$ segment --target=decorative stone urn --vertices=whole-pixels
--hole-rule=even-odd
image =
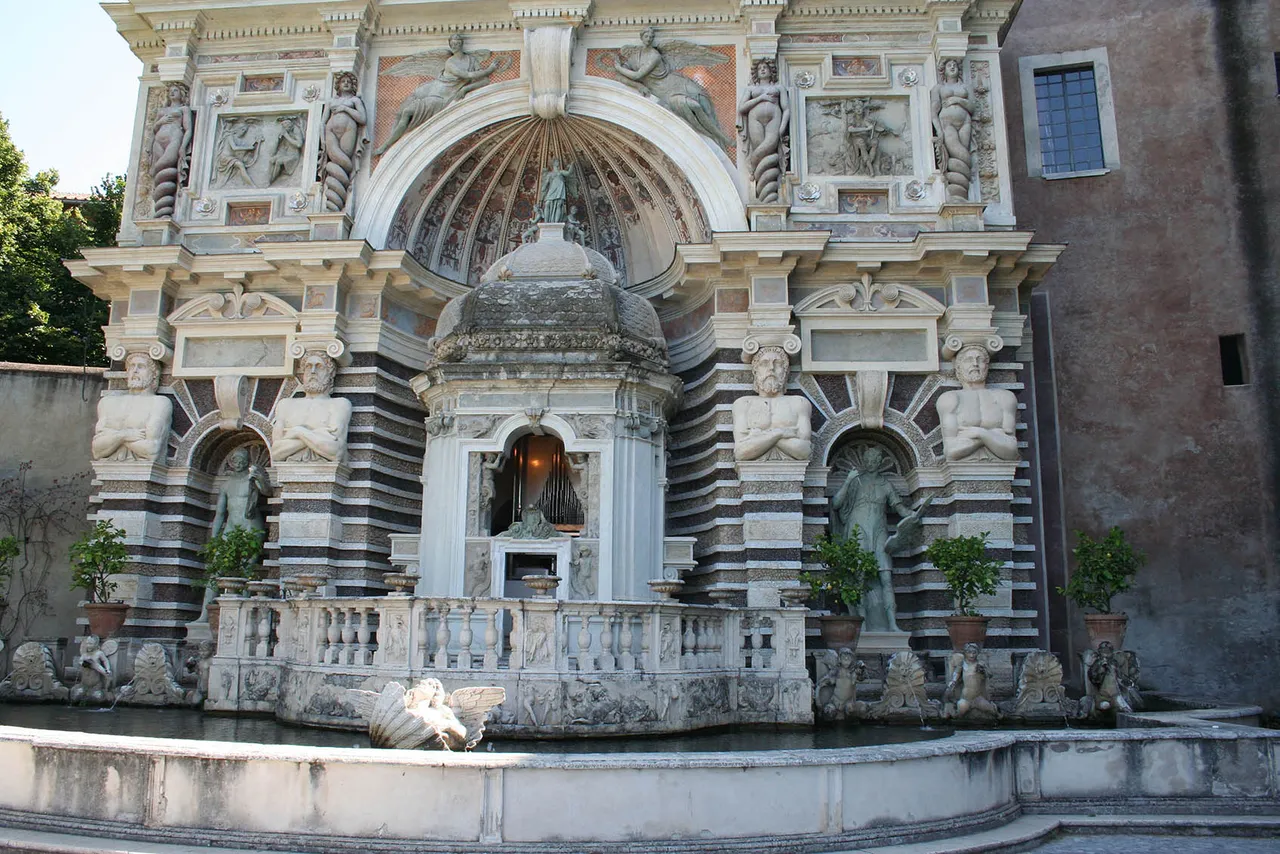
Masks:
[[[104,602],[102,603],[87,603],[83,605],[88,621],[88,630],[89,634],[98,636],[100,640],[104,641],[118,631],[123,625],[131,606],[123,602]]]
[[[965,644],[972,643],[982,646],[985,641],[988,623],[990,618],[985,616],[949,615],[945,619],[953,650],[963,650]]]
[[[1110,642],[1114,650],[1124,649],[1123,644],[1127,630],[1128,616],[1122,613],[1109,613],[1107,614],[1087,614],[1083,616],[1089,641],[1089,647],[1096,650],[1103,641]]]
[[[524,584],[535,591],[535,598],[551,598],[555,589],[559,584],[561,580],[559,576],[540,574],[529,574],[521,577]]]
[[[248,580],[242,577],[223,576],[215,578],[215,583],[218,588],[220,595],[238,596],[243,594],[248,584]]]
[[[318,572],[306,572],[300,573],[296,576],[297,582],[306,588],[308,596],[316,596],[318,592],[328,582],[328,576]]]
[[[394,589],[388,596],[401,597],[407,597],[411,595],[420,577],[419,575],[407,573],[386,573],[383,577],[384,581]]]
[[[661,596],[663,601],[671,601],[676,593],[683,589],[685,583],[681,580],[667,579],[654,579],[647,582],[650,589]]]
[[[279,590],[279,586],[276,582],[267,580],[252,580],[247,582],[246,587],[248,591],[256,598],[275,598]]]
[[[863,617],[852,615],[825,615],[818,618],[822,637],[827,648],[835,650],[846,648],[856,651],[857,643],[863,623]]]

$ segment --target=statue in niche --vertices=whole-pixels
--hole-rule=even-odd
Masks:
[[[680,69],[691,66],[712,67],[728,62],[728,58],[722,54],[691,42],[680,40],[668,40],[655,45],[656,29],[647,26],[640,34],[641,45],[626,45],[615,54],[605,53],[599,58],[602,65],[609,66],[634,88],[653,97],[701,134],[710,138],[723,148],[732,148],[734,143],[721,128],[709,94],[703,86],[693,79],[678,73]]]
[[[268,185],[273,185],[281,178],[287,178],[293,175],[302,159],[302,154],[305,143],[305,132],[301,115],[285,115],[276,119],[278,132],[268,164]]]
[[[573,598],[580,600],[591,600],[596,597],[597,585],[593,549],[584,545],[579,545],[576,549],[573,557],[570,561],[570,588]]]
[[[388,76],[403,77],[434,77],[421,85],[399,106],[394,125],[386,142],[373,153],[379,157],[410,131],[424,123],[451,104],[489,83],[491,75],[504,71],[511,63],[510,58],[503,56],[489,63],[492,54],[489,50],[463,51],[464,41],[462,34],[454,33],[449,38],[448,49],[437,49],[410,56],[385,72]]]
[[[566,201],[568,180],[571,176],[571,168],[561,168],[560,158],[553,158],[550,168],[543,171],[541,178],[538,208],[541,222],[550,223],[565,223],[567,219]]]
[[[962,389],[947,391],[938,398],[936,405],[942,431],[944,455],[950,462],[970,459],[1016,461],[1019,455],[1016,435],[1017,399],[1011,391],[1004,389],[989,389],[985,386],[991,357],[981,345],[965,345],[957,354],[954,361],[955,375],[962,385]]]
[[[779,84],[775,59],[763,58],[756,61],[752,70],[752,83],[746,90],[744,100],[737,110],[740,118],[739,134],[746,147],[746,166],[751,176],[753,197],[760,204],[773,204],[779,201],[780,179],[789,162],[789,130],[790,104],[787,89]]]
[[[358,713],[368,722],[371,745],[376,748],[409,749],[471,750],[483,737],[485,724],[492,709],[504,702],[506,693],[502,687],[483,687],[461,688],[447,694],[439,679],[429,678],[420,681],[407,692],[399,682],[389,682],[378,692],[348,689],[348,694],[354,701]]]
[[[821,659],[826,673],[821,673],[815,686],[815,705],[820,716],[827,720],[857,719],[866,715],[867,703],[857,700],[857,683],[867,680],[867,669],[863,661],[857,660],[852,649],[842,648],[835,654],[833,663],[829,652]]]
[[[160,461],[168,439],[172,416],[172,402],[168,397],[157,394],[160,377],[160,365],[146,353],[130,353],[125,360],[128,395],[108,395],[101,398],[97,408],[98,417],[91,446],[93,460],[126,460]]]
[[[261,531],[266,529],[265,518],[260,505],[261,499],[271,495],[271,487],[267,476],[258,466],[250,464],[249,448],[241,447],[233,451],[228,460],[229,473],[226,482],[219,491],[211,534],[216,537],[223,533],[224,529],[238,527]]]
[[[257,186],[249,170],[258,162],[265,139],[261,119],[254,117],[223,117],[216,146],[215,171],[217,175],[216,184],[224,187],[237,177],[247,186]]]
[[[159,108],[152,124],[152,134],[150,172],[153,183],[152,198],[153,204],[152,217],[156,219],[173,217],[178,189],[186,182],[194,127],[192,110],[189,105],[189,90],[185,83],[172,82],[167,85],[167,104]]]
[[[490,589],[490,555],[488,551],[479,549],[471,552],[464,567],[464,588],[466,596],[474,598],[487,596]]]
[[[1001,713],[994,703],[986,696],[988,674],[986,666],[978,659],[982,648],[976,643],[965,643],[962,652],[954,652],[948,659],[947,667],[949,675],[944,694],[944,713],[946,717],[987,716],[1001,717]]]
[[[517,539],[546,539],[562,535],[546,518],[542,511],[532,504],[524,509],[520,520],[512,524],[501,536]]]
[[[1142,707],[1142,699],[1137,687],[1140,670],[1138,659],[1134,652],[1123,650],[1117,651],[1109,641],[1102,641],[1095,650],[1086,650],[1081,656],[1084,665],[1085,695],[1080,701],[1079,716],[1083,718],[1106,719],[1113,717],[1118,712],[1130,712]]]
[[[367,122],[366,108],[358,94],[359,80],[352,72],[340,72],[334,79],[334,96],[327,102],[322,115],[322,146],[317,177],[324,183],[325,208],[326,212],[348,212],[351,188],[356,170],[356,162],[364,139],[363,135]]]
[[[486,452],[481,455],[481,478],[478,501],[480,532],[488,534],[492,523],[492,508],[496,493],[496,487],[495,482],[497,474],[501,472],[505,466],[506,458],[502,452]]]
[[[784,396],[790,369],[789,355],[780,347],[761,347],[750,361],[756,395],[744,395],[733,403],[734,455],[736,460],[784,459],[807,460],[811,451],[811,403],[803,396]]]
[[[291,398],[280,401],[276,407],[272,436],[272,457],[276,463],[287,461],[304,462],[326,461],[339,463],[346,455],[347,436],[352,410],[350,400],[330,396],[337,369],[335,361],[321,350],[306,351],[300,362],[300,382],[305,394],[304,398]]]
[[[910,547],[918,538],[922,530],[921,516],[932,500],[928,496],[914,512],[907,506],[888,478],[893,465],[888,455],[876,445],[868,445],[854,451],[854,466],[831,501],[830,529],[834,538],[840,542],[858,536],[864,548],[875,552],[879,567],[879,584],[870,587],[859,609],[865,621],[863,630],[877,632],[897,632],[895,595],[893,587],[891,555]],[[895,534],[890,537],[887,509],[892,509],[902,517]]]
[[[117,648],[116,642],[112,639],[102,644],[96,635],[88,635],[82,640],[80,648],[80,670],[79,683],[70,691],[70,700],[73,704],[82,702],[99,703],[112,703],[114,699],[112,688],[114,676],[108,656],[114,654]]]
[[[944,174],[948,202],[964,202],[968,200],[973,166],[973,154],[971,150],[974,105],[969,87],[963,82],[960,60],[948,57],[939,68],[940,81],[932,90],[930,96],[933,120],[935,157],[939,168]]]

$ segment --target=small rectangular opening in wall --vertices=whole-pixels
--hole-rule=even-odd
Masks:
[[[1274,53],[1274,58],[1277,82],[1277,97],[1280,98],[1280,52]]]
[[[1221,336],[1219,337],[1223,386],[1237,386],[1248,385],[1250,381],[1245,336],[1241,334]]]

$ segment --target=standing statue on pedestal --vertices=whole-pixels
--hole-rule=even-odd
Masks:
[[[734,142],[722,130],[709,94],[700,83],[679,73],[679,69],[691,66],[712,67],[728,62],[728,58],[722,54],[697,44],[682,40],[670,40],[655,45],[656,29],[647,26],[640,34],[641,45],[626,45],[616,54],[603,54],[600,59],[601,65],[609,65],[631,85],[643,93],[650,95],[700,133],[710,138],[723,148],[733,148]]]
[[[960,60],[948,57],[939,68],[940,82],[932,89],[930,97],[933,119],[935,157],[945,179],[948,202],[968,202],[974,159],[971,149],[973,112],[974,107],[969,86],[963,82]]]
[[[807,460],[811,452],[811,425],[812,405],[806,397],[784,395],[790,370],[789,356],[781,347],[767,346],[759,349],[752,359],[751,364],[756,395],[744,395],[733,403],[734,457],[740,461],[785,459]]]
[[[102,397],[98,405],[98,417],[91,446],[93,460],[135,460],[153,462],[163,459],[172,419],[172,403],[168,397],[157,394],[160,376],[159,366],[147,353],[130,353],[125,360],[128,395],[109,395]]]
[[[346,453],[348,428],[353,407],[348,399],[330,397],[337,368],[334,360],[323,351],[307,351],[299,365],[301,385],[306,397],[282,400],[277,404],[272,434],[272,458],[277,463],[284,461],[311,462],[320,461],[341,462]]]
[[[967,345],[958,352],[954,361],[956,378],[962,383],[962,389],[947,391],[938,398],[936,405],[942,431],[944,454],[947,460],[956,461],[970,459],[1016,461],[1019,455],[1016,435],[1017,399],[1010,390],[985,388],[990,359],[986,349],[979,345]]]
[[[830,529],[835,539],[840,542],[859,535],[862,545],[876,554],[879,570],[879,583],[868,590],[860,609],[865,621],[864,632],[897,632],[895,595],[893,585],[891,555],[910,547],[917,539],[922,529],[921,515],[932,500],[927,497],[915,511],[911,510],[889,480],[888,473],[892,468],[892,461],[880,447],[870,445],[855,451],[853,467],[831,502]],[[887,512],[891,508],[902,517],[895,534],[890,537]]]
[[[153,183],[152,198],[153,203],[152,218],[157,219],[173,217],[178,189],[186,182],[194,127],[192,111],[188,103],[189,89],[183,82],[172,82],[167,85],[167,105],[159,108],[152,125],[152,134],[150,171]]]
[[[334,79],[334,96],[327,102],[322,116],[323,142],[317,175],[324,185],[325,212],[345,212],[349,210],[351,188],[367,122],[366,108],[358,93],[359,80],[352,72],[341,72]]]
[[[388,139],[373,153],[379,157],[410,131],[421,125],[448,106],[489,83],[491,75],[505,70],[510,64],[510,58],[502,57],[486,65],[492,55],[489,50],[463,51],[464,41],[462,34],[454,33],[449,38],[448,49],[437,49],[410,56],[385,72],[388,76],[403,77],[429,77],[434,78],[417,87],[401,104]]]
[[[243,446],[232,451],[228,461],[229,475],[218,495],[216,509],[211,532],[214,537],[221,535],[225,529],[240,527],[257,531],[266,531],[265,517],[260,505],[261,498],[271,496],[271,488],[267,476],[258,466],[250,464],[249,450]]]
[[[746,147],[746,165],[751,177],[753,199],[760,204],[773,204],[779,201],[780,179],[789,162],[788,136],[790,111],[788,91],[777,83],[776,60],[762,58],[753,65],[752,85],[747,87],[744,100],[737,110],[740,118],[739,133]]]
[[[540,222],[549,223],[565,223],[567,219],[566,199],[567,195],[567,182],[571,175],[571,169],[567,168],[562,169],[560,158],[554,158],[551,167],[543,172],[541,178],[539,201]]]

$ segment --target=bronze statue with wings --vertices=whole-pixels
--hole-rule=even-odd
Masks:
[[[723,148],[733,148],[735,143],[721,128],[708,92],[697,81],[678,73],[680,69],[693,66],[712,67],[728,62],[727,57],[706,47],[683,40],[668,40],[655,45],[656,29],[647,26],[640,34],[642,44],[624,46],[615,54],[605,54],[601,59],[602,64],[608,65],[631,86],[653,97],[700,133],[710,138]]]
[[[353,689],[348,692],[361,716],[368,721],[371,745],[377,748],[413,749],[470,750],[483,738],[485,722],[491,710],[505,700],[506,690],[501,687],[464,687],[447,694],[438,679],[428,678],[420,681],[407,692],[399,682],[388,682],[380,693]]]
[[[506,69],[512,61],[503,55],[490,63],[493,54],[489,50],[463,51],[464,40],[461,34],[455,33],[449,37],[449,47],[436,49],[413,55],[396,64],[385,72],[388,76],[432,78],[417,87],[399,107],[394,125],[387,140],[374,151],[375,156],[381,156],[407,133],[424,123],[451,104],[489,83],[492,75]]]

